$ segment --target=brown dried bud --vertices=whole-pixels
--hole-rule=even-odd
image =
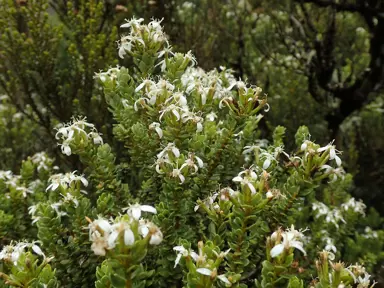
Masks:
[[[297,269],[299,265],[299,262],[297,261],[293,261],[293,263],[291,265],[292,268]]]

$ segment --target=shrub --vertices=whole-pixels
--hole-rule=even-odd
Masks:
[[[366,226],[369,222],[381,226],[381,219],[372,212],[368,221],[364,220],[365,205],[349,196],[350,176],[345,174],[339,152],[331,142],[323,147],[311,141],[307,127],[300,127],[296,135],[297,149],[291,153],[284,151],[284,128],[280,126],[275,129],[271,142],[261,139],[257,125],[269,107],[261,88],[236,80],[231,71],[224,69],[206,72],[196,66],[196,61],[191,53],[182,54],[172,51],[159,21],[153,20],[147,25],[142,24],[143,20],[133,18],[121,26],[130,30],[119,42],[119,57],[130,58],[133,64],[128,68],[118,66],[96,75],[103,87],[106,102],[116,122],[113,131],[114,138],[125,147],[124,153],[116,157],[110,145],[106,143],[95,127],[84,118],[75,118],[70,122],[57,127],[56,138],[64,155],[77,155],[84,166],[84,175],[75,172],[53,174],[50,162],[27,160],[22,166],[20,177],[4,171],[1,180],[5,192],[0,196],[6,200],[0,220],[8,224],[1,233],[21,242],[12,243],[0,253],[4,263],[2,278],[11,286],[28,287],[34,283],[54,287],[56,280],[60,287],[88,287],[94,282],[96,287],[305,287],[373,287],[371,277],[362,265],[337,262],[336,258],[345,257],[349,263],[365,259],[370,268],[383,257],[382,247],[383,232]],[[22,214],[20,221],[28,221],[26,208],[30,204],[29,213],[36,227],[27,222],[26,233],[11,230],[13,225],[22,226],[11,217]],[[38,176],[39,185],[28,190],[29,185]],[[30,269],[31,260],[42,269]],[[368,243],[358,250],[353,243]],[[365,230],[364,236],[354,234]],[[56,274],[50,273],[52,265]]]

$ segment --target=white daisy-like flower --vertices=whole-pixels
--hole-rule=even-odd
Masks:
[[[239,173],[238,176],[235,177],[231,180],[234,182],[238,182],[242,185],[240,186],[247,186],[250,190],[252,194],[255,194],[256,193],[256,189],[253,184],[252,182],[256,181],[257,179],[257,174],[252,170],[250,168]]]
[[[218,278],[221,281],[228,285],[232,285],[232,284],[224,274],[220,275],[217,275],[217,271],[216,268],[213,270],[211,270],[207,268],[200,268],[196,269],[196,272],[205,276],[208,276],[214,279],[214,278]]]
[[[337,154],[337,153],[341,153],[340,152],[336,150],[334,145],[333,144],[334,141],[333,141],[327,145],[323,147],[318,148],[317,151],[319,153],[321,153],[329,150],[329,160],[335,160],[337,165],[337,166],[341,166],[342,162],[340,158]]]
[[[352,197],[349,200],[341,205],[342,209],[343,209],[346,211],[351,210],[355,212],[360,214],[365,215],[365,213],[366,205],[360,200],[361,201],[356,201],[356,199]]]
[[[162,242],[163,238],[163,234],[160,229],[156,225],[151,222],[144,220],[140,220],[139,223],[139,227],[138,229],[140,234],[145,238],[148,234],[150,235],[149,244],[152,245],[158,245]]]
[[[305,255],[306,255],[306,251],[304,250],[302,240],[304,236],[302,232],[294,229],[294,227],[292,224],[291,228],[281,233],[281,234],[283,241],[272,248],[270,252],[271,257],[274,258],[280,255],[284,250],[288,250],[291,248],[295,248],[299,250]],[[273,233],[271,237],[272,239],[276,239],[276,232]]]
[[[149,127],[150,130],[155,130],[161,140],[162,136],[163,138],[163,132],[161,128],[160,127],[160,123],[156,122],[154,122],[150,124]]]
[[[175,262],[174,268],[175,267],[180,263],[181,257],[184,257],[191,256],[191,258],[195,261],[197,260],[199,255],[195,252],[192,250],[188,250],[186,249],[182,246],[176,246],[172,249],[177,252],[178,252]]]
[[[170,174],[171,177],[175,178],[179,178],[180,182],[180,183],[184,183],[185,181],[185,177],[182,173],[181,169],[175,168],[174,168]]]
[[[130,205],[129,207],[125,208],[123,208],[123,211],[127,211],[127,214],[132,217],[136,220],[139,220],[141,217],[141,213],[143,212],[147,212],[155,214],[157,213],[157,209],[152,206],[148,205],[142,205],[135,203],[137,204]]]
[[[189,156],[185,161],[180,168],[180,170],[181,170],[186,167],[194,169],[193,170],[192,174],[198,173],[197,172],[199,168],[201,168],[200,169],[204,167],[204,164],[200,157],[197,156],[193,153],[189,153]]]

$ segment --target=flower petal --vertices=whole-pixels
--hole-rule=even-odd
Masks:
[[[281,254],[282,253],[284,249],[284,245],[283,244],[279,244],[277,245],[271,249],[270,254],[272,258],[274,258]]]
[[[125,229],[124,236],[124,242],[126,246],[131,245],[134,243],[135,239],[134,234],[130,228],[126,228],[128,229]]]
[[[210,276],[211,276],[212,271],[210,269],[204,268],[199,268],[195,271],[203,275]]]
[[[247,185],[251,191],[252,196],[254,194],[256,194],[256,190],[252,183],[249,183],[248,181]]]
[[[119,232],[115,230],[116,231],[114,231],[109,235],[108,240],[108,244],[109,248],[113,248],[117,245],[116,244],[115,242],[118,237],[119,233]]]
[[[242,182],[243,180],[244,179],[240,176],[237,176],[233,178],[232,181],[235,182]]]
[[[342,162],[340,158],[340,156],[339,158],[336,154],[335,157],[335,159],[337,166],[341,166]]]
[[[290,241],[290,247],[293,247],[299,250],[306,256],[306,252],[303,248],[303,244],[301,242],[297,241]]]
[[[199,256],[196,252],[192,251],[191,250],[190,255],[195,262],[196,262]]]
[[[218,275],[217,278],[226,284],[230,285],[232,284],[224,274],[222,275]]]
[[[36,254],[42,256],[40,255],[44,255],[44,254],[39,246],[36,245],[32,245],[32,249]]]
[[[271,160],[270,159],[266,159],[263,164],[263,169],[265,170],[269,168],[271,164]]]
[[[132,206],[131,211],[132,216],[137,220],[139,220],[141,216],[141,210],[140,206]]]
[[[183,254],[178,254],[176,258],[174,268],[177,266],[181,259],[182,255]]]
[[[146,205],[141,205],[140,207],[141,211],[148,212],[155,214],[157,214],[157,212],[156,208],[152,207],[154,206]]]
[[[154,234],[152,235],[150,239],[149,244],[154,245],[158,245],[162,242],[163,238],[163,235],[161,231],[159,230]]]

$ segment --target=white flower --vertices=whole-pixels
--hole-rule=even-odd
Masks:
[[[329,223],[333,223],[336,227],[337,228],[339,227],[338,222],[341,221],[345,223],[346,223],[339,209],[335,207],[335,208],[331,210],[328,206],[321,202],[313,202],[312,207],[313,211],[316,211],[315,219],[325,215],[325,221]]]
[[[181,169],[174,168],[171,173],[171,177],[176,178],[178,177],[179,178],[181,183],[184,183],[185,179],[185,176],[182,174]]]
[[[281,233],[283,240],[283,242],[274,246],[271,250],[270,253],[271,257],[274,258],[280,255],[284,250],[284,249],[287,250],[291,248],[295,248],[299,250],[305,255],[306,255],[306,253],[303,247],[303,245],[302,241],[303,235],[301,231],[295,230],[293,225],[292,224],[291,228]],[[272,239],[273,239],[276,234],[272,234]]]
[[[324,152],[329,150],[329,160],[335,160],[337,165],[337,166],[341,166],[342,162],[340,158],[337,154],[337,153],[341,153],[340,152],[336,150],[334,145],[333,144],[333,140],[332,142],[325,146],[317,149],[317,152],[320,153]]]
[[[120,224],[120,230],[121,228],[124,232],[124,244],[127,246],[133,245],[135,240],[135,238],[134,234],[129,225],[126,224],[128,223],[124,223]]]
[[[97,231],[100,229],[104,232],[102,233],[108,234],[111,232],[112,228],[112,226],[109,221],[103,218],[99,218],[95,220],[89,225],[90,233]]]
[[[330,210],[328,206],[321,202],[313,202],[312,205],[312,209],[313,211],[317,211],[317,213],[315,217],[318,218],[321,216],[326,215],[328,214]]]
[[[268,190],[266,194],[267,199],[273,199],[274,197],[273,193],[269,190]]]
[[[157,159],[162,158],[170,152],[172,152],[175,157],[178,158],[180,157],[180,152],[178,148],[176,147],[174,143],[168,143],[167,145],[161,152],[157,154]]]
[[[186,249],[182,246],[176,246],[172,249],[177,252],[178,252],[178,254],[176,258],[174,267],[176,267],[179,263],[181,259],[181,257],[185,257],[190,256],[196,261],[199,255],[192,250],[188,250]]]
[[[55,128],[58,130],[55,136],[56,139],[63,142],[58,144],[61,146],[62,153],[68,156],[71,155],[72,151],[70,145],[73,140],[74,140],[76,135],[79,135],[87,139],[91,136],[94,140],[95,134],[97,134],[96,129],[93,124],[86,122],[86,117],[82,118],[74,118],[70,123],[66,124],[61,124]],[[100,139],[98,135],[95,141],[100,143]],[[91,132],[87,134],[86,130],[89,130],[90,128]]]
[[[65,189],[69,188],[72,182],[76,182],[80,181],[84,186],[88,186],[88,182],[83,175],[76,175],[76,171],[73,171],[73,172],[62,174],[61,173],[52,175],[49,179],[50,183],[46,189],[46,191],[51,190],[51,191],[55,191],[59,186],[61,186]]]
[[[232,284],[224,274],[220,275],[218,275],[217,278],[223,282],[228,285],[232,285]]]
[[[373,231],[372,228],[367,226],[364,231],[365,233],[364,232],[363,237],[368,239],[371,238],[378,238],[378,234],[377,231]]]
[[[326,222],[330,222],[334,224],[336,227],[337,228],[339,227],[338,222],[341,221],[344,223],[346,223],[346,222],[342,216],[341,211],[339,209],[335,208],[325,217]]]
[[[163,57],[166,54],[171,54],[172,56],[176,55],[172,52],[172,47],[170,46],[163,48],[163,50],[161,50],[158,54],[158,59]]]
[[[361,215],[365,216],[365,212],[366,206],[360,199],[360,201],[356,201],[356,199],[352,197],[347,202],[342,204],[341,207],[346,211],[348,211],[350,209],[356,213],[363,214]]]
[[[198,273],[206,276],[211,276],[211,275],[213,271],[209,270],[211,269],[205,268],[199,268],[195,271]]]
[[[371,287],[370,284],[371,281],[370,280],[371,275],[366,272],[364,273],[364,277],[360,276],[358,276],[357,280],[358,286],[357,284],[357,288],[365,288],[372,287],[376,284],[374,283]]]
[[[93,235],[91,240],[93,241],[91,247],[92,251],[96,254],[95,255],[101,256],[105,256],[106,255],[106,251],[108,248],[108,243],[106,238],[100,236],[98,237],[96,236],[101,234],[100,233],[96,231]]]
[[[219,109],[222,109],[224,106],[225,105],[229,107],[230,107],[229,104],[230,103],[234,102],[233,101],[233,97],[231,96],[226,96],[228,97],[224,97],[220,100],[219,105]]]
[[[314,143],[308,140],[305,140],[302,144],[300,148],[301,150],[302,151],[306,151],[309,144],[310,145]]]
[[[126,21],[127,23],[121,25],[120,27],[123,28],[130,28],[130,27],[134,28],[140,25],[140,23],[144,21],[144,19],[142,18],[136,19],[134,16],[131,20],[127,20],[126,18]]]
[[[344,179],[344,176],[345,172],[343,168],[342,167],[334,168],[326,164],[320,167],[320,170],[325,170],[325,173],[331,174],[332,175],[332,179],[331,179],[330,183],[335,182],[338,178],[343,179]]]
[[[337,251],[337,249],[335,245],[334,244],[334,240],[332,238],[326,237],[325,240],[326,238],[326,243],[327,243],[324,249],[327,251],[333,251],[333,253],[336,253]]]
[[[215,193],[205,199],[203,202],[203,206],[204,205],[208,207],[214,203],[218,195],[218,193]],[[198,209],[199,209],[200,205],[196,205],[194,208],[195,213]]]
[[[160,123],[156,122],[154,122],[149,125],[149,129],[152,130],[154,129],[158,135],[160,139],[163,137],[163,132],[161,128],[160,127]]]
[[[217,275],[217,271],[215,268],[214,271],[213,271],[207,268],[200,268],[196,269],[196,272],[205,276],[214,277],[216,277],[223,282],[228,285],[232,285],[232,284],[224,274],[216,276],[214,275]]]
[[[197,62],[196,59],[192,53],[191,49],[190,51],[189,51],[184,55],[184,59],[185,59],[191,62],[191,67],[195,66],[196,64],[197,66]]]
[[[10,245],[4,246],[2,250],[0,252],[0,260],[10,261],[11,262],[16,266],[18,265],[18,260],[22,253],[24,253],[26,248],[30,248],[35,253],[40,256],[43,256],[44,259],[46,259],[45,255],[37,244],[40,241],[35,241],[31,243],[21,242],[19,242],[15,244],[11,243]]]
[[[211,112],[206,115],[206,119],[213,122],[218,116],[215,114],[217,113]]]
[[[31,158],[32,163],[37,164],[37,170],[39,171],[42,169],[47,170],[45,171],[49,170],[49,168],[48,164],[52,163],[53,161],[53,159],[49,158],[45,152],[41,152],[39,153],[35,153]]]
[[[67,215],[67,213],[65,212],[63,212],[59,210],[60,206],[62,206],[63,203],[61,201],[59,202],[53,203],[50,205],[52,209],[56,212],[59,217]]]
[[[96,132],[91,132],[88,134],[89,138],[90,136],[92,140],[93,138],[93,143],[96,145],[103,144],[103,140],[100,134]]]
[[[176,92],[164,102],[167,104],[172,101],[175,100],[174,104],[176,104],[181,107],[187,109],[188,109],[186,97],[180,92]],[[170,90],[173,91],[174,87],[173,85],[168,82],[164,80],[162,81],[166,82],[163,84],[166,89],[169,85],[172,85]]]
[[[253,184],[251,183],[254,182],[257,178],[257,174],[252,170],[250,168],[239,173],[238,176],[235,177],[231,180],[234,182],[238,182],[243,186],[247,186],[250,190],[252,194],[256,194],[256,190]]]
[[[263,169],[266,170],[269,168],[272,162],[272,161],[276,161],[276,158],[275,160],[274,156],[267,152],[262,152],[260,155],[260,157],[263,161],[264,159],[263,165]]]
[[[120,71],[120,67],[118,65],[117,67],[111,68],[106,72],[95,73],[95,74],[94,78],[98,78],[103,82],[105,82],[107,79],[112,80],[116,80]],[[125,55],[125,51],[121,51],[124,52]]]
[[[0,179],[3,180],[8,180],[12,179],[13,175],[12,176],[12,171],[0,171]]]
[[[179,121],[181,118],[179,111],[183,110],[182,108],[174,104],[170,104],[170,105],[165,107],[164,109],[159,112],[160,114],[159,119],[160,123],[162,119],[166,113],[171,112],[175,116],[177,121]]]
[[[180,168],[181,171],[184,167],[189,167],[194,169],[194,170],[193,174],[197,173],[197,172],[199,168],[203,168],[204,164],[202,160],[197,156],[194,155],[194,153],[189,153],[189,157],[187,158],[185,162]],[[197,161],[197,166],[196,164]]]
[[[150,237],[149,244],[154,245],[158,245],[162,242],[163,238],[163,235],[161,231],[156,225],[151,222],[144,220],[140,220],[139,223],[139,233],[145,238],[149,233]]]
[[[196,132],[200,133],[203,129],[203,124],[202,126],[203,120],[203,118],[199,116],[195,113],[185,110],[181,116],[183,124],[184,123],[188,121],[192,121],[195,125],[196,123]]]
[[[66,195],[61,195],[63,196],[63,200],[66,202],[73,202],[75,206],[75,208],[77,208],[79,204],[79,203],[76,197],[69,193],[64,194]]]
[[[141,212],[147,212],[155,214],[157,213],[157,209],[149,205],[146,205],[134,204],[132,205],[131,205],[127,208],[123,208],[124,211],[127,210],[127,214],[134,218],[135,220],[139,220],[141,217]]]
[[[157,173],[161,174],[165,173],[161,170],[163,169],[165,164],[173,165],[168,156],[169,155],[163,155],[162,157],[157,159],[154,165]]]
[[[131,228],[130,223],[123,221],[112,223],[104,218],[99,218],[89,224],[89,236],[92,243],[91,249],[93,250],[96,255],[105,256],[107,250],[113,249],[116,245],[119,238],[119,235],[123,234],[123,242],[125,246],[130,246],[134,244],[135,240],[135,236]]]
[[[149,79],[144,79],[142,83],[138,86],[136,87],[135,92],[137,92],[143,89],[144,88],[146,89],[144,89],[146,93],[150,92],[151,90],[156,88],[156,83]]]
[[[24,198],[28,197],[27,196],[27,194],[34,194],[34,191],[25,187],[21,186],[20,186],[16,188],[17,191],[21,191],[23,195]]]
[[[69,145],[69,144],[64,142],[64,143],[61,144],[61,147],[62,153],[68,156],[70,156],[72,153],[71,149]]]

